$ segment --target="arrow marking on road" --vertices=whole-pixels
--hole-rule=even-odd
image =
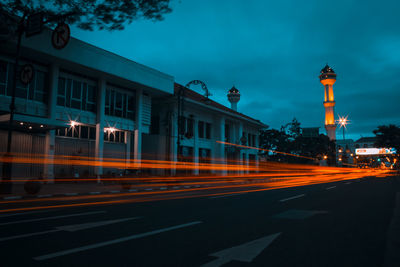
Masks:
[[[219,251],[209,255],[219,258],[201,266],[203,267],[217,267],[227,263],[233,260],[241,261],[250,263],[255,258],[267,247],[280,235],[280,233],[276,233],[271,235],[266,236],[241,245]]]
[[[51,230],[44,231],[31,233],[12,236],[0,238],[0,242],[10,240],[40,235],[56,232],[64,231],[73,232],[97,227],[125,221],[141,218],[142,217],[130,217],[132,218],[127,218],[112,220],[93,222],[81,224],[68,225],[64,226],[55,227],[55,229]]]

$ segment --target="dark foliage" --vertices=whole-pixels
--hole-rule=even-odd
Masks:
[[[395,148],[397,151],[397,153],[400,153],[400,127],[399,127],[395,125],[392,124],[388,125],[384,125],[380,126],[375,130],[373,132],[376,136],[377,140],[375,144],[378,147]]]
[[[44,16],[44,21],[51,26],[53,26],[60,22],[64,22],[75,25],[80,28],[86,30],[102,29],[111,30],[120,30],[124,29],[125,24],[129,24],[138,19],[142,18],[156,21],[164,19],[162,16],[172,11],[169,5],[169,0],[74,0],[60,0],[48,1],[26,0],[0,0],[0,10],[5,11],[9,14],[21,17],[25,15],[33,14],[39,12],[43,12]]]

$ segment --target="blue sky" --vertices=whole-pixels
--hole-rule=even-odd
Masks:
[[[164,21],[156,22],[141,20],[134,22],[123,30],[114,32],[100,31],[89,32],[71,28],[73,36],[107,50],[174,76],[177,83],[185,84],[195,78],[204,81],[213,95],[213,99],[229,107],[226,96],[227,90],[234,85],[240,90],[242,96],[238,106],[239,111],[261,120],[272,128],[278,128],[296,117],[304,127],[321,127],[321,132],[325,132],[324,128],[323,87],[319,82],[318,75],[327,62],[337,72],[337,81],[334,87],[336,114],[347,115],[351,121],[346,136],[357,140],[361,136],[373,136],[372,130],[383,124],[400,124],[400,38],[398,12],[400,5],[399,1],[364,1],[340,0],[331,2],[310,0],[306,1],[210,0],[172,0],[173,13],[167,14]],[[201,92],[201,88],[193,87],[197,91]],[[341,130],[336,135],[341,138]]]

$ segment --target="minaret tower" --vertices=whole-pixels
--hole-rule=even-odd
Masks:
[[[239,102],[240,98],[240,93],[238,89],[233,86],[228,92],[227,96],[228,98],[228,100],[231,104],[231,109],[235,111],[237,111],[237,102]]]
[[[320,77],[320,81],[324,86],[324,102],[323,102],[325,109],[325,126],[328,137],[332,140],[336,140],[336,127],[334,115],[334,110],[335,104],[333,90],[333,85],[336,81],[336,74],[330,66],[326,65],[321,71]]]

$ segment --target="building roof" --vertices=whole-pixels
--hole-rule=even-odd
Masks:
[[[260,120],[257,120],[241,113],[233,110],[223,105],[204,96],[186,87],[184,95],[186,99],[187,98],[200,103],[208,105],[226,112],[232,113],[232,115],[237,115],[243,118],[251,121],[254,123],[265,126]],[[180,84],[176,83],[175,84],[174,89],[175,95],[177,95],[179,90],[185,87]]]
[[[367,143],[376,142],[377,140],[377,138],[375,137],[362,137],[355,142],[357,143]]]
[[[327,64],[326,65],[321,71],[321,73],[325,74],[328,73],[335,73],[333,69]]]
[[[234,86],[227,92],[230,94],[240,94],[239,90]]]

